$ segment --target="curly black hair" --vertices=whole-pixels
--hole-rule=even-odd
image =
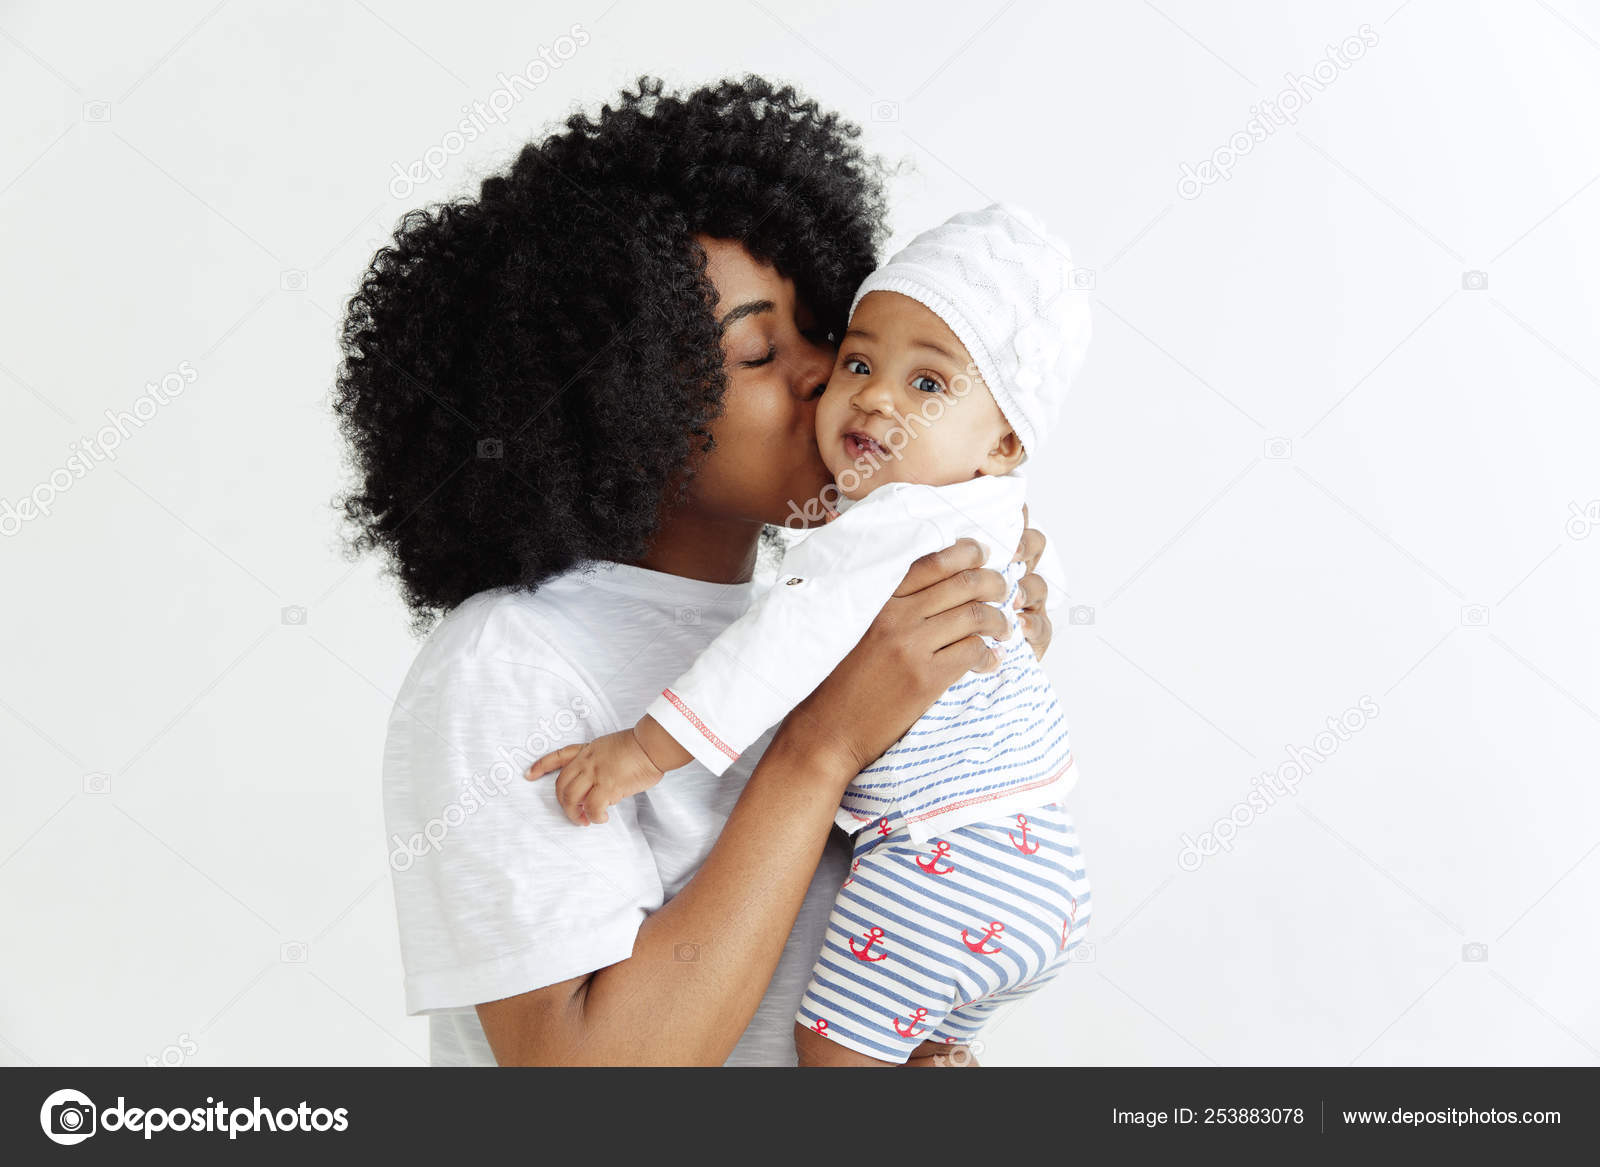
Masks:
[[[345,311],[334,405],[355,466],[356,485],[342,500],[353,555],[375,550],[387,556],[420,629],[475,592],[502,586],[531,587],[585,559],[631,560],[648,550],[667,491],[680,499],[698,459],[712,447],[707,425],[720,413],[726,385],[712,288],[694,234],[733,239],[792,279],[823,325],[842,332],[851,295],[871,268],[885,231],[881,164],[859,148],[859,129],[796,91],[751,75],[675,95],[647,76],[594,116],[574,114],[562,131],[524,146],[509,171],[483,180],[477,195],[408,212],[366,270]]]

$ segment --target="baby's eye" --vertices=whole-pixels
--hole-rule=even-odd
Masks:
[[[930,376],[925,375],[915,378],[911,385],[921,393],[938,393],[943,392],[944,387],[941,382]]]
[[[865,362],[860,358],[848,358],[843,362],[843,366],[846,371],[859,375],[867,375],[871,372]]]

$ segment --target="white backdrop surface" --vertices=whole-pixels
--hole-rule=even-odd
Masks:
[[[358,273],[407,207],[465,191],[577,105],[592,108],[644,71],[687,85],[747,70],[789,80],[863,123],[871,148],[905,163],[892,188],[895,243],[957,210],[1004,198],[1032,206],[1068,238],[1094,292],[1097,336],[1052,464],[1035,468],[1033,515],[1062,555],[1070,604],[1047,662],[1068,706],[1084,779],[1073,798],[1096,896],[1090,957],[985,1034],[987,1064],[1599,1063],[1600,559],[1600,5],[1567,1],[1252,3],[653,3],[169,2],[153,5],[0,3],[0,504],[43,497],[50,513],[0,519],[0,1063],[420,1063],[426,1025],[405,1017],[377,779],[384,718],[415,647],[393,589],[373,564],[344,561],[330,504],[343,479],[329,403],[336,321]],[[586,41],[517,97],[504,123],[458,150],[456,122],[577,27]],[[75,444],[107,426],[106,411],[137,413],[114,456],[74,475]],[[1258,793],[1292,755],[1306,763],[1292,793]],[[394,175],[431,157],[441,173],[404,185]]]

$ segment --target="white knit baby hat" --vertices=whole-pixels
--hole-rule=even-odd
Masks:
[[[851,304],[851,315],[864,296],[873,291],[896,291],[922,303],[940,317],[968,350],[1006,419],[1031,457],[1047,442],[1067,390],[1081,364],[1091,336],[1088,292],[1074,289],[1069,248],[1029,212],[1010,204],[997,203],[981,210],[964,212],[921,234],[865,279]]]

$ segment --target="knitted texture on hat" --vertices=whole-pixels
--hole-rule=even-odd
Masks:
[[[1066,393],[1082,362],[1091,334],[1087,292],[1073,289],[1071,257],[1066,246],[1026,210],[1007,204],[994,204],[982,210],[963,212],[921,234],[865,279],[851,304],[851,314],[870,291],[896,291],[920,302],[940,317],[967,349],[1005,417],[1031,457],[1047,443]]]

